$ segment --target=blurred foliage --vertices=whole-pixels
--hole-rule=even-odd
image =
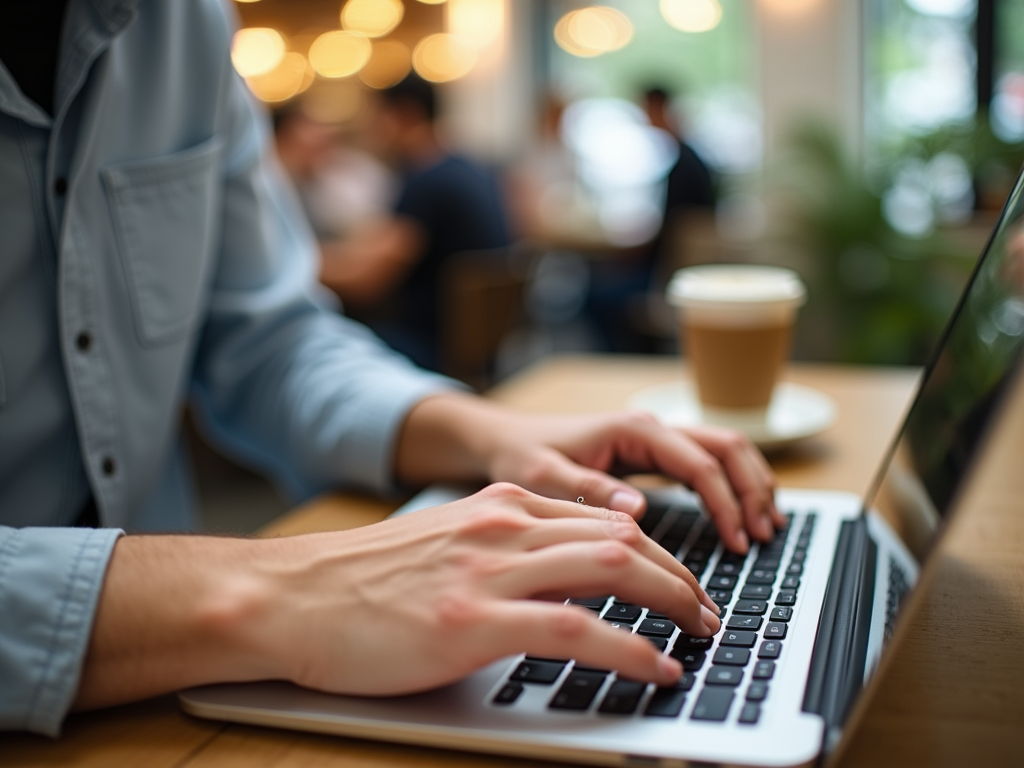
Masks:
[[[809,288],[809,300],[801,315],[798,345],[804,355],[850,363],[919,364],[925,362],[951,311],[977,254],[969,253],[941,231],[915,239],[894,231],[883,215],[881,195],[867,183],[861,164],[847,154],[833,128],[809,121],[795,129],[783,163],[776,173],[774,188],[787,215],[783,240],[807,259],[799,268]]]

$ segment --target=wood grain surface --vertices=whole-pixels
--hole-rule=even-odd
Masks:
[[[937,574],[920,599],[922,605],[873,694],[870,706],[837,762],[844,766],[950,766],[1024,763],[1017,739],[1024,726],[1024,666],[1018,650],[1024,646],[1024,451],[1024,395],[1003,420],[1003,428],[982,471],[974,477],[959,514],[937,554]],[[382,768],[429,768],[445,766],[535,766],[541,763],[201,721],[182,714],[171,696],[105,711],[70,716],[58,741],[22,734],[0,735],[0,766],[151,766],[155,768],[222,768],[237,766],[303,768],[336,765]],[[787,372],[787,379],[828,392],[839,405],[839,419],[826,433],[770,457],[783,486],[865,490],[914,390],[916,370],[796,365]],[[578,412],[622,408],[634,391],[682,376],[674,360],[575,356],[550,359],[494,390],[492,398],[535,412]],[[265,536],[351,528],[380,520],[398,504],[336,493],[296,509],[264,529]]]

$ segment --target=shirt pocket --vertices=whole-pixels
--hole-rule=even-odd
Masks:
[[[118,248],[126,276],[137,333],[143,344],[151,346],[169,343],[181,339],[198,320],[199,301],[219,235],[221,201],[220,140],[215,138],[174,154],[110,166],[101,171],[108,195]]]

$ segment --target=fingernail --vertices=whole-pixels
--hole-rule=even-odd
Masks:
[[[640,511],[642,504],[642,496],[637,493],[620,490],[613,493],[609,502],[609,508],[616,511],[625,512],[632,515]]]
[[[750,543],[746,532],[741,530],[737,533],[736,540],[741,553],[746,553],[749,549]]]
[[[717,616],[720,614],[720,608],[716,604],[709,596],[706,592],[703,592],[701,599],[702,605]]]
[[[721,622],[717,615],[711,611],[706,607],[702,606],[701,609],[701,613],[702,621],[712,635],[718,632],[721,626]]]
[[[668,682],[673,683],[681,677],[682,673],[682,666],[678,661],[666,655],[659,656],[659,672]]]

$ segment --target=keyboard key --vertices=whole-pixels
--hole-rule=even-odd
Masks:
[[[638,634],[665,637],[669,637],[675,632],[676,626],[670,621],[663,619],[652,619],[648,618],[642,622],[637,630]]]
[[[663,637],[649,636],[643,636],[656,648],[660,651],[664,651],[667,647],[668,643],[668,638]]]
[[[742,568],[742,563],[724,562],[720,562],[714,572],[716,576],[738,576]]]
[[[607,714],[619,714],[626,715],[631,714],[635,711],[646,688],[646,684],[630,680],[617,679],[612,684],[598,708],[599,712]]]
[[[695,681],[695,674],[691,672],[684,672],[683,674],[677,682],[675,686],[677,688],[684,691],[689,691],[693,688]]]
[[[610,624],[613,628],[618,629],[624,630],[628,632],[632,632],[633,625],[616,621],[611,621]]]
[[[775,571],[766,569],[753,569],[748,575],[746,581],[746,585],[759,584],[772,585],[776,579],[776,575]]]
[[[759,659],[777,659],[782,649],[782,643],[777,640],[769,640],[771,639],[762,641],[758,654]]]
[[[797,548],[793,553],[791,557],[791,563],[797,563],[801,564],[805,562],[806,556],[806,549]]]
[[[788,607],[777,607],[773,608],[769,617],[771,621],[775,621],[788,622],[792,616],[792,608]]]
[[[775,662],[770,660],[760,660],[755,663],[753,674],[753,678],[759,680],[764,680],[771,679],[775,670]]]
[[[537,661],[523,660],[513,672],[509,679],[516,681],[549,685],[557,679],[565,667],[564,663],[545,661]]]
[[[726,719],[734,697],[733,691],[727,688],[705,687],[701,693],[694,708],[691,718],[695,720],[721,722]]]
[[[779,592],[774,601],[777,606],[793,606],[796,601],[796,592],[792,590],[784,590]]]
[[[776,571],[780,564],[780,559],[778,556],[770,555],[759,555],[753,566],[754,569]]]
[[[733,611],[738,614],[759,615],[763,615],[767,609],[767,605],[765,601],[761,600],[739,600],[733,607]]]
[[[786,635],[788,625],[784,623],[769,621],[765,628],[764,635],[765,639],[783,639]]]
[[[734,615],[730,617],[727,625],[727,629],[732,630],[748,630],[757,631],[760,627],[763,621],[762,617],[754,615]]]
[[[686,651],[678,652],[674,648],[670,655],[681,663],[685,671],[697,671],[702,667],[706,659],[706,653],[702,651]]]
[[[607,601],[607,596],[602,597],[574,598],[569,600],[569,604],[581,606],[593,610],[600,611],[604,606]]]
[[[737,578],[735,576],[717,575],[713,575],[708,583],[708,588],[722,590],[732,590],[735,586],[737,582]]]
[[[706,569],[706,561],[694,561],[686,559],[683,564],[698,580]]]
[[[676,639],[673,651],[673,655],[677,652],[682,653],[696,651],[709,651],[713,643],[713,637],[708,637],[700,638],[690,636],[682,632]]]
[[[737,553],[730,551],[724,551],[718,563],[724,563],[729,562],[736,563],[741,565],[746,562],[747,556],[746,554]]]
[[[789,575],[784,578],[781,584],[781,589],[792,590],[798,589],[800,585],[800,577],[793,575]]]
[[[676,687],[656,689],[649,702],[644,712],[645,716],[664,717],[673,718],[678,716],[684,704],[687,692]]]
[[[769,600],[773,591],[771,585],[759,584],[751,584],[749,583],[743,588],[740,594],[741,599]]]
[[[549,704],[551,709],[585,710],[589,707],[605,679],[606,675],[602,673],[574,669],[569,674],[564,682]]]
[[[708,549],[703,549],[694,547],[686,553],[686,559],[697,562],[700,561],[706,563],[710,558],[712,550]]]
[[[642,609],[637,605],[616,603],[611,606],[605,613],[602,618],[609,621],[614,621],[627,624],[634,624],[639,617]]]
[[[763,701],[767,696],[769,688],[768,683],[763,681],[755,680],[749,686],[746,693],[746,699],[749,701]]]
[[[744,648],[736,648],[724,646],[718,649],[715,654],[713,660],[713,664],[721,664],[737,666],[744,666],[750,661],[750,651]]]
[[[755,631],[741,631],[727,630],[723,635],[721,642],[721,646],[729,646],[745,648],[752,648],[758,638]]]
[[[786,574],[793,576],[798,576],[802,574],[803,568],[802,564],[796,563],[791,563],[786,570]]]
[[[712,666],[707,674],[705,681],[706,685],[722,685],[735,687],[742,681],[744,670],[741,668],[733,666]]]
[[[493,699],[493,703],[497,705],[510,705],[516,701],[524,689],[523,684],[516,682],[508,682],[500,689]]]
[[[721,607],[726,605],[733,600],[733,592],[728,590],[709,589],[705,591],[708,595],[715,603]]]
[[[648,500],[647,508],[644,514],[637,523],[645,535],[650,536],[658,525],[664,518],[668,510],[672,508],[670,504],[659,503]]]
[[[743,704],[738,720],[742,724],[757,724],[760,714],[760,704],[748,701]]]

